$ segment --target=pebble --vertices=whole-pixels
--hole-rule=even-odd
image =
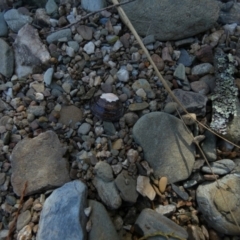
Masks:
[[[146,109],[149,105],[147,102],[143,102],[141,103],[133,103],[129,105],[129,110],[132,111],[138,111]]]
[[[0,37],[6,37],[8,33],[8,27],[6,22],[4,18],[4,13],[2,13],[4,12],[0,13]]]
[[[0,50],[1,48],[0,57],[0,73],[6,77],[11,77],[13,73],[14,59],[12,48],[2,39],[0,39]]]
[[[137,94],[137,91],[141,89],[144,90],[144,91],[148,98],[155,98],[155,94],[152,89],[149,83],[146,79],[139,79],[135,81],[134,82],[132,86],[132,88]]]
[[[189,199],[189,194],[188,196],[187,192],[180,190],[179,187],[174,184],[171,184],[173,191],[176,192],[179,197],[186,201]]]
[[[91,54],[94,53],[95,49],[95,46],[93,42],[87,42],[89,43],[85,44],[83,50],[84,48],[84,50],[87,54]]]
[[[161,177],[159,180],[158,187],[159,185],[159,189],[161,193],[164,193],[166,189],[168,180],[167,179],[166,177]]]
[[[30,225],[26,225],[25,227],[20,230],[17,236],[17,240],[31,240],[32,238],[32,227]]]
[[[114,180],[111,166],[108,163],[101,161],[99,162],[95,165],[94,169],[98,177],[102,179],[102,180],[106,182],[110,182]]]
[[[84,123],[79,127],[78,132],[79,135],[84,135],[88,134],[91,128],[91,125],[88,123]]]
[[[141,195],[145,197],[145,196],[149,198],[152,202],[153,201],[156,195],[156,193],[152,186],[151,186],[149,177],[139,175],[137,179],[137,187],[136,189]]]
[[[43,77],[44,81],[44,83],[47,85],[45,86],[50,86],[51,84],[54,71],[54,69],[52,68],[48,68],[46,72],[45,72]]]
[[[105,7],[106,7],[106,1],[104,0],[98,0],[91,2],[93,1],[83,0],[81,2],[81,6],[86,10],[92,12],[97,11]]]
[[[137,182],[137,181],[130,176],[129,176],[127,171],[123,170],[116,178],[114,181],[120,193],[122,200],[131,204],[136,203],[138,196],[138,194],[136,190]]]
[[[184,49],[180,49],[180,55],[177,61],[178,64],[182,64],[186,67],[190,67],[191,66],[193,61],[193,57],[189,55],[189,53]]]
[[[124,82],[128,82],[129,78],[129,72],[125,69],[121,68],[123,69],[120,69],[117,73],[117,77],[119,81]]]
[[[188,239],[188,235],[185,229],[181,227],[166,217],[151,209],[147,208],[143,209],[145,210],[142,210],[135,223],[136,229],[136,231],[145,236],[151,234],[153,234],[157,232],[160,232],[164,234],[169,234],[169,233],[173,234],[179,238],[184,239]]]
[[[45,6],[46,11],[48,15],[53,15],[57,12],[58,6],[55,2],[54,0],[48,0]]]
[[[203,81],[196,81],[191,83],[190,82],[191,88],[194,92],[195,92],[205,95],[207,95],[208,94],[210,90],[208,84]]]
[[[203,63],[198,65],[197,65],[193,67],[191,72],[193,76],[194,75],[201,75],[199,76],[205,75],[211,73],[215,72],[214,71],[214,68],[212,64],[208,63]]]
[[[172,204],[168,204],[170,205],[158,205],[155,209],[156,212],[161,214],[167,217],[171,216],[172,214],[176,212],[176,206]]]
[[[204,141],[201,143],[201,147],[204,153],[208,160],[208,161],[212,162],[217,160],[217,139],[215,135],[209,131],[207,131],[204,133],[205,137]]]
[[[12,31],[17,33],[25,24],[30,23],[32,22],[32,18],[29,16],[21,13],[16,9],[11,9],[6,12],[5,11],[4,17],[5,21],[6,21],[8,26]]]
[[[25,210],[27,211],[20,213],[19,217],[18,215],[17,224],[17,229],[18,231],[22,229],[24,227],[30,222],[32,215],[31,217],[31,212],[29,210]]]
[[[180,63],[175,70],[173,75],[177,78],[184,81],[186,76],[185,73],[185,66],[184,65]]]
[[[103,239],[101,240],[108,239],[120,240],[120,238],[108,213],[104,206],[99,202],[94,200],[88,200],[88,203],[92,210],[89,220],[91,223],[91,229],[88,234],[88,239],[90,240]]]
[[[46,41],[47,39],[48,44],[59,41],[59,39],[61,39],[66,38],[66,42],[67,41],[71,40],[72,36],[71,31],[70,29],[64,29],[60,30],[56,32],[54,32],[47,36]]]
[[[235,164],[232,160],[228,159],[224,159],[220,160],[210,163],[211,169],[207,166],[203,166],[202,169],[203,172],[208,173],[213,173],[219,175],[224,175],[230,172],[234,169],[235,165]]]

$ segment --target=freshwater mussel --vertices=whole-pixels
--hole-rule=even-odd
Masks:
[[[108,121],[112,122],[117,121],[122,117],[124,110],[124,108],[118,96],[112,93],[104,93],[94,98],[91,104],[91,110],[93,114],[94,115],[98,118],[104,121]]]

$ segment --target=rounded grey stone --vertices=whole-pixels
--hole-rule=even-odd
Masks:
[[[91,125],[88,123],[84,123],[79,127],[78,132],[79,135],[84,135],[88,134],[88,133],[90,130],[91,129]]]
[[[195,159],[194,155],[195,151],[195,147],[192,142],[192,138],[186,129],[182,121],[175,117],[166,113],[158,112],[154,112],[145,115],[139,119],[133,128],[133,135],[134,139],[143,149],[144,153],[144,157],[154,171],[154,176],[159,177],[166,176],[171,184],[172,183],[187,179],[192,171]]]

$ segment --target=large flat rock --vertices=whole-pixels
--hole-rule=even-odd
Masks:
[[[212,27],[217,20],[219,16],[219,6],[217,1],[207,0],[202,0],[197,2],[190,0],[160,0],[137,0],[131,3],[123,5],[122,7],[131,21],[136,30],[139,34],[143,36],[152,34],[155,35],[156,39],[163,41],[170,40],[175,40],[193,36],[197,34],[207,30]]]
[[[192,171],[193,166],[195,159],[194,157],[195,147],[192,142],[192,137],[190,136],[181,120],[169,114],[160,112],[154,112],[145,115],[138,120],[133,129],[133,136],[136,142],[143,148],[145,161],[146,159],[154,171],[154,176],[159,177],[166,176],[171,184],[188,178]]]
[[[199,209],[202,212],[203,216],[210,226],[219,232],[229,235],[240,235],[240,229],[235,223],[230,212],[230,209],[236,220],[239,226],[240,224],[240,210],[239,206],[240,202],[240,187],[239,189],[240,182],[239,173],[234,174],[230,174],[218,180],[220,186],[219,188],[217,182],[207,182],[199,186],[196,193],[196,198],[198,203]]]
[[[70,181],[67,165],[66,159],[62,158],[66,150],[62,146],[56,134],[52,131],[47,131],[32,139],[28,138],[22,140],[17,144],[13,150],[11,157],[12,171],[11,182],[15,193],[20,197],[22,190],[23,192],[25,182],[28,182],[26,193],[28,195],[47,189],[61,186],[65,183]]]

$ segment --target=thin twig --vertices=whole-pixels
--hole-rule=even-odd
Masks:
[[[73,23],[67,25],[61,28],[57,29],[53,31],[46,32],[45,34],[53,33],[54,32],[64,29],[69,28],[74,25],[77,24],[83,20],[84,20],[95,14],[99,12],[101,12],[105,10],[107,10],[123,5],[130,3],[134,1],[137,1],[135,0],[129,0],[129,1],[116,4],[103,8],[93,12],[89,13],[81,18],[81,19]]]
[[[15,229],[16,224],[21,208],[22,210],[23,203],[23,199],[26,193],[27,185],[28,185],[27,180],[24,185],[24,187],[21,193],[21,196],[18,209],[15,217],[9,228],[8,237],[7,235],[7,240],[11,240],[12,239],[11,237]]]

